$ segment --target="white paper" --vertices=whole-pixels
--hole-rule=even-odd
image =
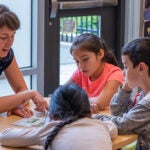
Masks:
[[[17,121],[11,124],[13,124],[14,125],[28,127],[40,127],[49,122],[50,120],[48,115],[46,114],[48,113],[42,113],[44,114],[39,116],[41,117],[38,117],[34,115],[33,117],[29,118],[24,118]]]

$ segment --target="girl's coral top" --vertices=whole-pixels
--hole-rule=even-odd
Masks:
[[[95,97],[99,96],[101,92],[105,86],[108,81],[113,80],[117,81],[122,84],[124,80],[123,76],[122,69],[118,67],[111,64],[105,63],[104,71],[103,72],[99,77],[97,80],[93,81],[90,80],[88,76],[87,76],[77,69],[73,74],[72,76],[72,80],[86,91],[88,95],[88,97]]]

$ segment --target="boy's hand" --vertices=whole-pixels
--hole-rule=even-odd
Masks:
[[[122,86],[122,90],[126,92],[132,92],[132,90],[129,86],[127,82],[124,82]]]

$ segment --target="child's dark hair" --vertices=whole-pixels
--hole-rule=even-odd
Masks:
[[[8,7],[4,5],[0,4],[0,28],[4,26],[6,26],[10,29],[12,30],[16,30],[20,28],[20,22],[17,16],[14,12],[10,11]]]
[[[108,63],[112,64],[116,66],[118,66],[118,63],[115,56],[111,50],[110,51],[106,43],[103,38],[102,38],[90,33],[84,33],[86,34],[82,34],[75,38],[71,47],[70,52],[72,55],[72,51],[76,49],[86,50],[94,53],[97,55],[98,54],[100,49],[103,49],[104,51],[104,56],[103,60]]]
[[[63,120],[57,125],[55,127],[48,137],[45,143],[45,150],[47,150],[49,146],[50,146],[52,141],[59,131],[64,125],[69,124],[81,118],[87,117],[90,113],[90,103],[88,97],[86,93],[82,88],[77,85],[72,83],[73,84],[68,84],[61,86],[55,90],[52,96],[50,106],[50,115],[54,115],[52,116],[60,119],[61,120]]]
[[[149,68],[149,76],[150,74],[150,38],[148,37],[142,37],[135,39],[127,44],[122,48],[122,55],[127,55],[133,64],[134,69],[140,62],[144,62]]]

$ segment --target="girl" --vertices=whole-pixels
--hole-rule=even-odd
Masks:
[[[66,83],[76,83],[86,91],[90,100],[91,106],[92,109],[94,113],[96,113],[100,110],[104,110],[106,106],[109,106],[110,101],[112,97],[117,91],[118,88],[121,83],[122,85],[123,79],[122,70],[118,67],[116,66],[118,65],[114,55],[113,54],[107,47],[106,43],[105,42],[102,38],[100,38],[95,35],[88,33],[79,36],[75,39],[72,45],[70,50],[71,54],[76,62],[78,68],[73,74],[69,81]]]
[[[1,134],[0,139],[1,144],[7,146],[17,147],[21,147],[35,145],[42,145],[47,150],[103,150],[101,149],[108,150],[112,150],[111,138],[115,138],[117,136],[117,132],[116,128],[112,122],[102,122],[95,119],[91,119],[90,104],[87,95],[84,90],[75,84],[69,84],[61,86],[56,90],[52,96],[50,106],[50,117],[52,121],[40,128],[32,128],[28,129],[22,128],[14,128],[7,129]]]

